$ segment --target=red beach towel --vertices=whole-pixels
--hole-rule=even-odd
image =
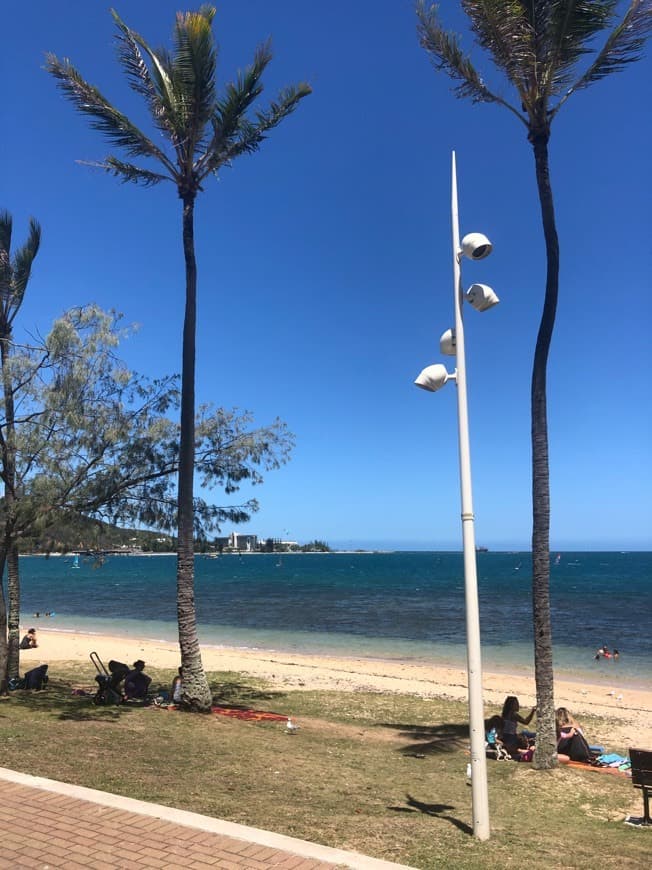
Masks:
[[[288,718],[287,716],[271,712],[223,706],[212,706],[211,710],[214,714],[228,716],[234,718],[250,721],[270,721],[285,722]]]
[[[625,777],[631,776],[631,772],[627,771],[622,771],[617,768],[613,768],[608,766],[597,766],[582,762],[570,761],[559,766],[563,767],[569,767],[593,771],[593,772],[613,774],[618,776]]]

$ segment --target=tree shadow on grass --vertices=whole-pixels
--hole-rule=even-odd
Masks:
[[[112,722],[135,709],[129,705],[93,705],[94,692],[83,695],[73,694],[72,683],[50,680],[47,686],[41,690],[13,690],[11,697],[13,702],[36,713],[49,713],[64,721],[84,721]]]
[[[447,821],[463,832],[469,835],[473,835],[473,830],[471,826],[449,814],[447,811],[456,809],[453,805],[432,803],[428,804],[420,801],[406,793],[406,799],[405,806],[390,806],[388,809],[395,812],[417,812]]]
[[[272,691],[241,683],[228,681],[228,682],[211,683],[214,704],[243,709],[247,709],[253,704],[269,701],[276,701],[287,696],[285,692]]]
[[[469,726],[464,723],[443,723],[428,726],[399,723],[382,723],[378,727],[390,728],[399,732],[399,737],[411,740],[398,751],[405,755],[412,756],[416,754],[432,754],[455,752],[468,747],[469,735]]]
[[[89,708],[73,710],[61,712],[57,718],[63,721],[92,722],[114,722],[122,717],[124,714],[129,712],[129,708],[122,706],[93,706]]]

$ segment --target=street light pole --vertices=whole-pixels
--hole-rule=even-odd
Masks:
[[[490,837],[482,685],[481,651],[474,520],[472,496],[463,311],[463,303],[465,299],[478,311],[486,311],[500,301],[489,285],[473,284],[465,293],[462,286],[461,271],[462,255],[474,260],[482,260],[492,252],[492,244],[482,233],[472,233],[464,236],[460,242],[459,233],[456,160],[453,151],[451,201],[455,328],[447,330],[440,338],[441,353],[456,357],[456,370],[451,375],[443,364],[436,364],[426,367],[414,381],[417,386],[431,392],[439,390],[450,380],[454,380],[457,386],[458,430],[465,595],[469,712],[471,753],[473,833],[479,840],[486,840]]]
[[[490,837],[483,701],[481,651],[476,553],[471,473],[463,311],[463,291],[461,275],[461,264],[462,250],[460,246],[456,166],[455,151],[452,155],[452,176],[451,207],[453,256],[456,373],[460,478],[466,617],[468,688],[471,751],[473,832],[478,839],[485,840]]]

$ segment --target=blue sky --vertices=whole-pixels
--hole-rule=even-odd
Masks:
[[[293,460],[254,490],[262,509],[242,531],[307,541],[317,537],[339,546],[461,547],[455,386],[431,396],[411,384],[424,365],[441,360],[437,341],[453,318],[450,225],[450,153],[457,150],[461,232],[484,231],[495,245],[491,258],[464,266],[464,281],[492,284],[502,303],[483,315],[465,312],[476,541],[494,549],[528,548],[531,530],[529,381],[545,281],[545,260],[531,150],[521,125],[507,111],[455,99],[445,74],[435,73],[417,41],[412,0],[359,0],[314,4],[299,0],[232,0],[218,4],[219,73],[222,83],[251,61],[255,46],[271,34],[275,55],[265,80],[267,100],[289,83],[307,79],[315,91],[271,136],[257,155],[243,158],[205,188],[195,214],[199,273],[198,400],[250,409],[262,424],[280,415],[298,438]],[[560,303],[548,372],[552,502],[551,548],[652,549],[650,446],[651,285],[649,144],[652,136],[648,99],[652,63],[649,58],[571,98],[556,120],[551,141],[551,170],[561,244]],[[113,22],[104,4],[69,0],[65,3],[9,4],[4,17],[1,206],[13,213],[15,242],[23,242],[30,214],[43,225],[43,241],[18,328],[46,331],[53,318],[70,306],[92,301],[119,310],[141,330],[121,351],[131,366],[152,376],[179,370],[184,288],[180,207],[172,184],[145,191],[74,163],[104,157],[110,147],[63,98],[43,68],[45,51],[70,58],[86,77],[139,124],[147,120],[116,63]],[[168,44],[178,0],[117,2],[118,13],[153,45]],[[471,53],[494,86],[510,93],[476,49]],[[465,28],[458,4],[451,3],[445,19],[455,30]]]

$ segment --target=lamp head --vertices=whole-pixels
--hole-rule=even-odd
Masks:
[[[454,329],[449,329],[444,332],[440,338],[440,350],[442,354],[450,356],[456,356],[456,338]]]
[[[421,372],[414,382],[416,386],[430,392],[435,392],[442,388],[450,377],[444,365],[442,364],[435,364],[427,367]]]
[[[495,292],[489,286],[482,284],[473,284],[466,292],[466,298],[471,305],[477,310],[482,312],[498,304],[500,300]]]
[[[470,233],[463,237],[461,244],[461,250],[463,255],[472,260],[480,260],[486,258],[491,252],[493,246],[487,237],[481,233]]]

